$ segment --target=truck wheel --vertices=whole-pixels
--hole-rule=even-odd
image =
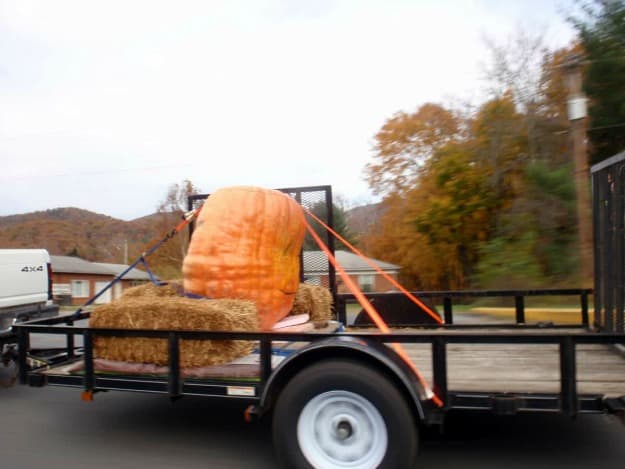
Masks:
[[[13,386],[16,382],[18,373],[18,367],[16,362],[12,359],[2,359],[0,362],[0,387],[9,387]]]
[[[348,360],[328,360],[311,366],[296,375],[288,384],[277,400],[273,420],[273,438],[276,454],[283,467],[294,468],[347,468],[354,469],[377,468],[403,468],[412,467],[417,451],[418,432],[413,412],[402,395],[395,386],[379,372],[359,362]]]

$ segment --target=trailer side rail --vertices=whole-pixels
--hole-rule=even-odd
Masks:
[[[593,294],[593,289],[575,288],[577,289],[537,289],[515,290],[465,290],[443,291],[424,291],[412,292],[417,298],[442,299],[444,313],[443,318],[446,325],[454,325],[454,316],[453,309],[454,301],[471,298],[514,298],[515,315],[512,324],[526,324],[526,298],[531,297],[558,296],[566,296],[579,297],[580,315],[580,325],[587,328],[590,324],[589,315],[589,296]],[[347,324],[347,315],[346,308],[347,304],[357,303],[355,296],[349,293],[339,293],[337,307],[337,317],[340,322]],[[397,295],[396,291],[386,293],[364,293],[369,300]]]
[[[580,412],[603,412],[606,406],[602,395],[579,394],[577,384],[576,347],[584,344],[625,345],[625,333],[573,333],[556,329],[539,331],[524,327],[513,330],[500,330],[478,331],[479,327],[471,328],[453,328],[443,326],[416,331],[387,334],[367,332],[344,332],[339,335],[380,343],[429,344],[432,358],[432,387],[445,404],[444,410],[459,409],[478,409],[509,413],[519,411],[554,411],[573,416]],[[260,370],[258,382],[244,384],[254,390],[248,397],[256,401],[272,372],[272,344],[276,341],[311,342],[338,336],[337,333],[224,332],[216,331],[184,331],[109,329],[97,329],[72,325],[76,318],[71,315],[16,325],[19,345],[20,382],[24,384],[41,385],[44,378],[51,384],[81,387],[89,394],[104,389],[120,389],[168,394],[173,399],[186,395],[228,396],[227,386],[236,386],[242,383],[181,379],[179,363],[180,340],[248,340],[260,343]],[[458,389],[448,389],[447,347],[452,344],[556,344],[559,351],[560,384],[558,393],[500,393],[496,391],[468,392]],[[97,375],[93,365],[93,335],[103,336],[160,338],[168,340],[169,371],[167,377],[146,379],[142,377]],[[44,377],[36,370],[29,371],[26,366],[30,334],[63,334],[67,336],[66,358],[84,361],[84,375]],[[82,356],[74,346],[74,338],[77,334],[83,337]],[[83,313],[79,319],[86,319],[89,313]]]

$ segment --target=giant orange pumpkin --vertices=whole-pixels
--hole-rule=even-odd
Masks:
[[[206,201],[200,213],[183,266],[184,289],[188,292],[211,298],[249,299],[256,304],[261,328],[267,330],[290,312],[299,283],[300,253],[305,231],[302,208],[289,196],[281,192],[253,187],[231,187],[217,190]]]

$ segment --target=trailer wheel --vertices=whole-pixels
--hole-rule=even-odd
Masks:
[[[384,376],[370,367],[352,360],[328,360],[311,366],[296,375],[288,384],[277,400],[273,420],[273,438],[276,454],[283,467],[296,468],[347,468],[354,469],[377,468],[411,468],[417,453],[418,432],[413,412],[398,389]]]

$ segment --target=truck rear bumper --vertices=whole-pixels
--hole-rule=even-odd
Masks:
[[[59,311],[59,306],[55,304],[51,304],[49,305],[30,305],[8,308],[0,311],[0,339],[6,339],[14,337],[12,327],[14,324],[30,320],[41,319],[57,316]]]

